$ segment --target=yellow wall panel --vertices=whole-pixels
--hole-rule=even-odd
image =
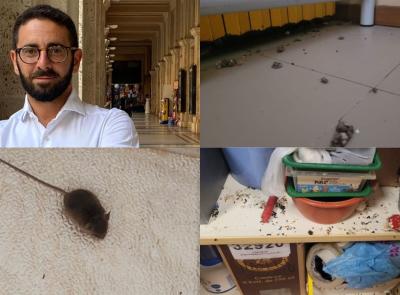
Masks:
[[[297,23],[301,21],[302,21],[303,17],[302,12],[302,7],[299,5],[295,5],[297,6],[289,6],[288,9],[288,19],[289,23]]]
[[[326,14],[325,3],[319,3],[315,4],[315,13],[317,18],[320,18],[325,16]]]
[[[243,34],[249,31],[250,31],[251,27],[250,26],[250,21],[248,12],[242,12],[238,14],[239,23],[240,29],[240,34]]]
[[[326,5],[326,14],[330,16],[334,15],[335,13],[335,2],[327,2]]]
[[[264,30],[270,27],[271,27],[271,18],[269,13],[269,9],[259,10],[251,11],[249,12],[251,29],[254,30]]]
[[[273,27],[277,27],[282,26],[288,23],[288,18],[287,9],[286,7],[284,8],[274,8],[270,9],[271,17],[271,24]]]
[[[212,41],[214,40],[212,36],[211,29],[209,21],[209,18],[206,16],[201,16],[200,19],[200,35],[201,41]]]
[[[282,19],[285,25],[286,24],[288,23],[288,10],[286,6],[285,8],[281,8],[281,11]]]
[[[251,27],[252,30],[263,30],[272,26],[271,25],[269,10],[256,10],[258,11],[253,11],[249,12]]]
[[[223,15],[223,16],[225,23],[226,33],[232,35],[240,35],[240,29],[239,18],[239,14],[237,13],[227,13]]]
[[[253,30],[263,30],[264,28],[264,19],[263,11],[258,10],[256,11],[250,11],[249,14],[251,26],[252,31]]]
[[[303,15],[303,19],[306,20],[311,20],[315,18],[315,5],[313,4],[304,4],[303,6],[302,4]]]
[[[225,28],[223,22],[222,15],[211,15],[213,16],[208,16],[213,40],[215,40],[221,37],[225,36]]]
[[[303,20],[311,20],[317,17],[323,17],[327,15],[334,15],[336,11],[336,7],[335,2],[328,2],[326,3],[309,4],[297,5],[280,8],[274,8],[263,10],[258,10],[249,12],[227,13],[223,15],[201,16],[200,20],[201,34],[201,41],[212,41],[222,37],[227,34],[234,35],[240,35],[252,30],[263,30],[272,26],[277,27],[283,26],[289,23],[297,23]]]
[[[265,14],[265,27],[268,28],[272,26],[271,21],[271,14],[269,9],[265,9],[267,10],[264,10]]]

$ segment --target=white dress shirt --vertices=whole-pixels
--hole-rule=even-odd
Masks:
[[[32,109],[26,95],[24,107],[19,111],[12,115],[8,120],[0,121],[0,147],[139,147],[138,135],[132,120],[125,112],[117,109],[105,109],[82,102],[75,91],[72,91],[66,102],[55,118],[50,121],[46,128],[41,124]]]

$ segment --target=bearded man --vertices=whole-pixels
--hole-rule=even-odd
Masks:
[[[26,10],[17,18],[13,29],[13,49],[9,52],[15,73],[20,77],[21,83],[26,92],[25,101],[23,108],[11,116],[8,120],[0,121],[0,147],[139,147],[138,136],[133,122],[125,112],[115,109],[108,110],[82,102],[73,88],[71,82],[73,73],[78,73],[83,51],[78,47],[78,39],[75,25],[70,17],[62,11],[47,5],[37,5]]]

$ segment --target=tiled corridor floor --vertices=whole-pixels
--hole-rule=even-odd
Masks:
[[[199,135],[191,132],[188,128],[175,127],[169,127],[166,125],[160,125],[158,117],[150,114],[138,113],[134,113],[133,118],[135,126],[139,135],[140,147],[198,147],[200,142]]]
[[[349,147],[374,146],[400,146],[400,28],[376,26],[372,27],[361,27],[357,25],[329,23],[318,30],[297,34],[291,34],[282,39],[229,53],[219,56],[202,60],[201,77],[202,109],[202,146],[329,146],[338,120],[342,119],[359,131],[348,144]],[[233,67],[217,69],[215,64],[223,58],[235,58],[241,64]],[[271,67],[274,62],[280,62],[283,66],[277,70]],[[277,47],[281,45],[285,46],[284,52],[278,53]],[[320,80],[324,76],[330,81],[324,85]]]

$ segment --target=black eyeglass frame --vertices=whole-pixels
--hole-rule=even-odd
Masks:
[[[68,56],[68,48],[73,53],[79,49],[79,47],[70,47],[59,44],[56,45],[53,45],[49,46],[45,49],[41,49],[37,47],[33,46],[27,46],[19,48],[16,48],[15,51],[18,55],[22,62],[23,62],[26,64],[32,64],[37,63],[40,58],[40,56],[42,51],[46,51],[46,54],[50,61],[54,63],[64,63]],[[49,57],[48,53],[49,49],[53,47],[56,47],[59,46],[66,50],[67,53],[62,61],[54,61]],[[23,48],[33,48],[40,52],[39,53],[36,61],[29,63],[27,62],[22,58],[20,53]]]

